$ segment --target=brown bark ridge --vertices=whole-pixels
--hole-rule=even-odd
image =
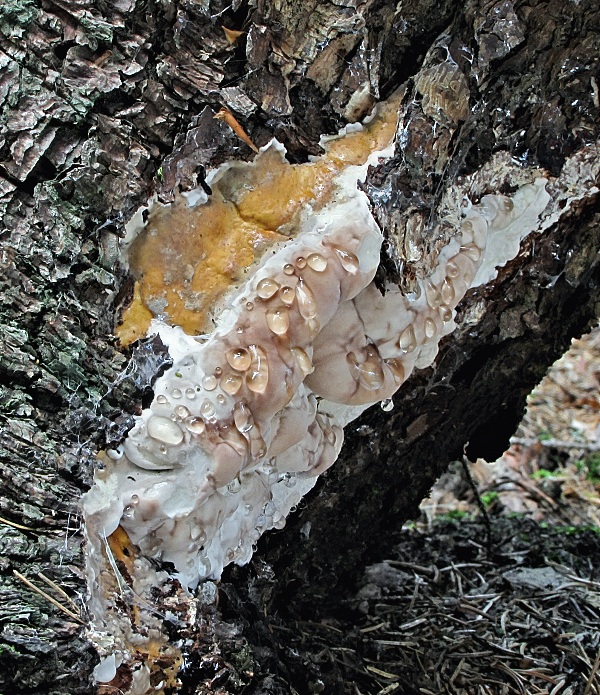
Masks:
[[[395,158],[374,172],[365,186],[387,237],[381,276],[406,284],[430,263],[439,240],[431,232],[444,195],[463,195],[465,180],[474,198],[490,192],[508,192],[532,169],[547,177],[555,200],[563,207],[543,234],[526,240],[519,255],[489,286],[471,291],[459,310],[459,329],[445,340],[434,367],[415,374],[395,398],[392,412],[372,408],[348,432],[344,454],[284,531],[264,539],[253,567],[230,572],[222,587],[231,613],[246,588],[258,604],[313,615],[350,587],[366,562],[382,557],[391,531],[416,513],[417,505],[449,461],[461,455],[493,457],[502,451],[522,412],[525,397],[550,364],[597,317],[600,304],[598,175],[600,12],[596,2],[408,2],[399,4],[370,0],[364,3],[126,0],[16,0],[0,4],[0,324],[0,618],[0,693],[93,693],[91,672],[97,657],[86,635],[85,582],[78,499],[90,481],[95,451],[120,441],[164,357],[148,342],[123,355],[111,338],[114,314],[132,291],[117,248],[125,220],[152,192],[169,201],[177,188],[197,186],[206,168],[231,158],[249,159],[253,152],[213,115],[223,106],[231,110],[258,146],[277,136],[294,162],[318,152],[318,137],[366,115],[374,103],[402,84],[407,88]],[[211,583],[203,588],[204,630],[186,667],[181,692],[292,692],[291,686],[264,654],[260,619],[245,638],[235,618],[226,632],[211,601]],[[54,599],[63,609],[34,590],[31,583]]]

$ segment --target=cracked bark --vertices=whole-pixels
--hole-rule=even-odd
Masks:
[[[119,260],[118,241],[128,215],[153,192],[169,201],[177,187],[196,186],[206,168],[230,158],[250,159],[251,151],[211,115],[224,105],[232,110],[259,147],[275,135],[297,162],[318,151],[318,137],[366,114],[374,103],[405,82],[407,91],[398,156],[374,173],[367,186],[392,251],[383,264],[385,276],[405,284],[426,265],[436,242],[431,230],[442,190],[484,166],[495,152],[505,151],[525,169],[540,167],[559,177],[567,159],[598,142],[600,11],[591,0],[567,6],[560,2],[425,2],[352,4],[237,2],[51,2],[17,0],[0,6],[0,284],[0,462],[0,687],[15,693],[89,693],[95,655],[79,624],[33,592],[12,574],[15,569],[51,591],[36,575],[41,571],[83,604],[85,594],[78,500],[89,482],[94,451],[119,441],[148,386],[150,367],[161,360],[141,346],[132,371],[111,338],[113,314],[132,290]],[[397,396],[391,414],[374,407],[348,433],[344,453],[284,532],[264,538],[255,567],[229,572],[223,585],[233,607],[237,590],[271,611],[318,615],[351,585],[365,563],[383,557],[390,532],[416,513],[417,505],[449,461],[461,455],[494,457],[502,451],[522,412],[525,397],[551,362],[599,315],[600,277],[598,265],[600,202],[592,186],[543,236],[526,241],[520,254],[489,287],[471,293],[461,307],[462,326],[444,342],[435,367],[415,374]],[[202,649],[220,644],[224,653],[254,647],[253,678],[247,692],[291,692],[287,676],[257,649],[259,628],[231,639],[207,633]],[[217,674],[230,678],[224,692],[245,689],[242,668],[215,659],[210,679],[200,656],[182,692],[204,692]],[[221,27],[245,32],[231,45]],[[256,588],[267,562],[271,580]],[[479,191],[493,193],[493,177]]]

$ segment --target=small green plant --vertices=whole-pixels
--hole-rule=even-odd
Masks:
[[[500,494],[496,491],[490,491],[481,495],[481,501],[486,508],[488,508],[496,501]]]
[[[560,477],[560,471],[552,471],[545,469],[540,469],[530,474],[530,477],[535,480],[550,479]]]
[[[440,515],[440,519],[445,520],[463,520],[470,517],[469,512],[457,509],[453,509],[444,514]]]
[[[587,479],[594,483],[600,483],[600,453],[595,452],[583,458],[576,463],[577,470],[585,474]]]

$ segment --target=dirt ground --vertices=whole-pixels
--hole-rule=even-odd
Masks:
[[[528,411],[508,451],[498,462],[457,462],[422,504],[422,519],[401,531],[391,557],[366,569],[363,584],[354,598],[337,608],[335,615],[320,621],[272,624],[273,640],[286,673],[284,678],[300,694],[352,695],[481,694],[600,695],[600,329],[574,344],[530,397]]]

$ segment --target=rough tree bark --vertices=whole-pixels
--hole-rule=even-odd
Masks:
[[[155,191],[167,201],[178,187],[193,187],[206,168],[230,158],[250,159],[252,152],[213,114],[223,105],[232,110],[259,146],[274,136],[284,143],[293,162],[318,152],[318,137],[361,117],[399,85],[407,85],[401,132],[395,158],[376,171],[366,185],[393,253],[384,259],[382,274],[405,283],[425,265],[434,243],[431,224],[441,193],[461,176],[478,172],[500,151],[525,170],[539,167],[555,178],[573,161],[570,183],[578,199],[542,236],[526,241],[520,254],[489,287],[471,292],[459,310],[459,329],[445,340],[435,366],[414,375],[397,396],[392,413],[374,407],[349,431],[343,455],[284,531],[263,539],[255,566],[228,572],[223,585],[232,631],[219,630],[218,607],[211,605],[198,651],[215,657],[190,663],[185,692],[213,692],[215,675],[228,674],[222,692],[291,692],[291,686],[266,655],[258,610],[253,629],[242,632],[249,599],[268,611],[317,615],[350,589],[366,562],[383,557],[392,531],[416,513],[417,505],[449,461],[464,454],[493,458],[503,450],[521,415],[526,395],[573,338],[588,329],[600,307],[600,202],[589,173],[599,135],[600,11],[596,2],[424,1],[360,3],[163,0],[13,0],[0,4],[0,260],[0,551],[0,690],[12,693],[90,693],[95,654],[81,623],[43,599],[14,574],[15,569],[67,606],[65,599],[36,575],[40,572],[61,586],[85,613],[85,580],[78,500],[90,482],[95,451],[119,441],[140,404],[157,361],[148,345],[138,348],[131,363],[111,338],[114,316],[132,289],[119,257],[118,242],[128,216]],[[425,73],[447,91],[414,85],[418,71],[442,65],[445,73]],[[216,656],[219,645],[225,654],[246,653],[248,661],[232,666]],[[425,103],[443,93],[444,118]],[[226,37],[223,27],[244,33]],[[252,669],[256,675],[233,678]]]

